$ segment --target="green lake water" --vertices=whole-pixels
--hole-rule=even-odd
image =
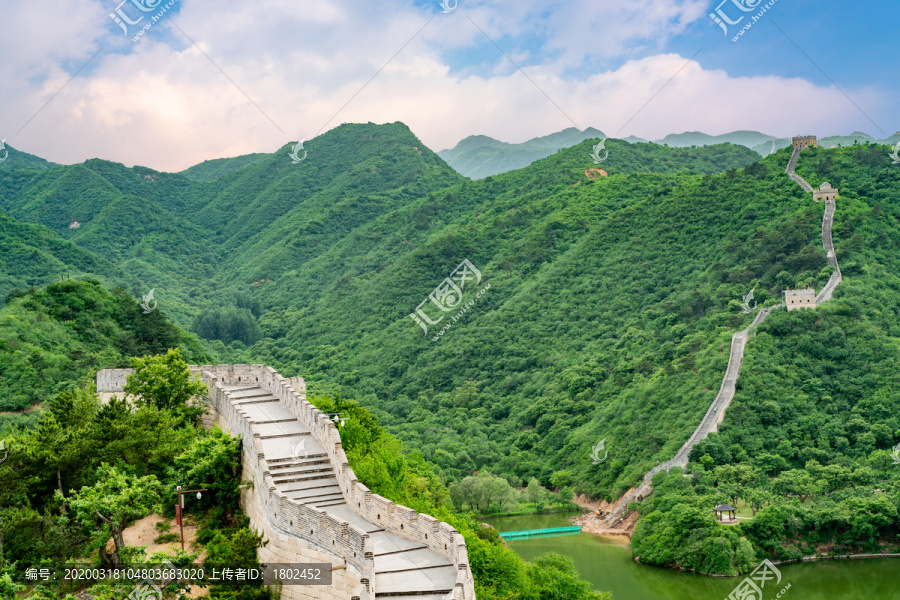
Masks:
[[[638,564],[631,559],[630,548],[607,538],[584,533],[557,536],[529,538],[507,542],[510,548],[529,561],[546,552],[556,552],[572,558],[580,575],[598,590],[612,592],[613,600],[725,600],[743,578],[716,578]],[[773,600],[789,583],[791,587],[782,594],[780,600],[900,600],[900,558],[823,561],[777,566],[783,576],[778,587],[771,582],[764,587],[762,600]],[[574,514],[552,514],[480,519],[502,532],[568,526]]]

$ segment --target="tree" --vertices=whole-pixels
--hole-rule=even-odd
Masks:
[[[136,371],[127,377],[127,382],[124,388],[124,392],[134,397],[136,406],[151,404],[160,409],[167,409],[184,416],[186,420],[192,420],[203,411],[198,408],[188,408],[188,401],[207,392],[205,384],[201,381],[193,379],[187,364],[182,357],[179,349],[173,348],[163,355],[150,356],[143,358],[133,358],[131,362]]]
[[[123,532],[129,521],[142,517],[156,509],[161,511],[160,483],[155,476],[134,477],[122,470],[104,463],[96,472],[98,482],[92,486],[82,487],[79,491],[71,493],[68,499],[57,492],[57,500],[66,503],[74,512],[76,519],[87,527],[96,528],[98,521],[100,526],[96,531],[95,540],[104,563],[113,567],[122,566],[122,552],[125,547]],[[115,547],[111,556],[106,552],[106,544],[111,536]]]
[[[186,489],[207,489],[208,491],[201,500],[202,505],[236,506],[239,500],[239,493],[242,444],[240,438],[230,436],[217,426],[211,432],[194,439],[193,444],[175,459],[175,469],[178,479],[178,483]]]
[[[735,484],[724,484],[719,486],[719,490],[731,501],[731,504],[736,505],[739,497],[743,497],[745,487]]]
[[[821,491],[820,485],[807,471],[797,469],[783,472],[773,483],[773,489],[778,493],[785,495],[791,495],[800,496],[801,502],[805,502],[806,498]]]
[[[764,472],[771,475],[775,475],[779,472],[788,468],[788,462],[782,457],[774,454],[762,453],[757,456],[755,462]]]
[[[537,479],[537,478],[532,477],[526,489],[526,497],[530,503],[537,505],[544,490]]]
[[[207,545],[208,553],[206,559],[211,564],[228,565],[246,569],[259,568],[257,549],[263,547],[267,542],[263,541],[263,536],[245,527],[228,534],[218,531]],[[250,580],[239,586],[216,584],[210,585],[210,596],[224,600],[270,600],[274,597],[264,585],[261,580]]]
[[[743,496],[752,511],[752,516],[756,517],[757,512],[765,503],[770,502],[774,499],[774,496],[766,490],[755,488],[749,488],[744,491]]]
[[[542,555],[533,562],[528,564],[527,571],[532,583],[534,597],[544,600],[566,600],[579,598],[587,600],[610,600],[610,596],[606,593],[594,592],[590,583],[580,579],[574,565],[574,561],[569,557],[550,552]]]
[[[63,475],[82,465],[88,459],[95,434],[93,422],[99,408],[99,402],[95,396],[87,390],[80,389],[72,391],[64,391],[53,398],[50,402],[50,410],[43,415],[35,432],[25,447],[26,460],[30,463],[44,466],[55,474],[56,486],[60,493],[65,494]]]

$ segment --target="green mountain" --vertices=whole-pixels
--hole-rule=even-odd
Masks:
[[[454,148],[442,151],[438,154],[458,172],[473,179],[479,179],[525,167],[535,161],[588,139],[605,138],[605,134],[593,128],[580,132],[573,127],[557,133],[533,139],[520,144],[510,144],[482,135],[466,137]],[[687,132],[679,134],[670,134],[654,143],[679,148],[696,147],[727,143],[745,146],[766,157],[777,150],[791,146],[791,138],[777,138],[760,132],[743,130],[714,136],[699,132]],[[880,141],[864,133],[857,132],[848,136],[832,136],[819,139],[820,146],[827,148],[869,143],[894,145],[900,141],[900,131]],[[646,143],[647,140],[632,136],[623,139],[630,143]]]
[[[385,125],[345,125],[306,143],[309,158],[295,166],[288,157],[290,146],[226,173],[210,181],[196,181],[181,174],[160,173],[143,167],[126,168],[122,165],[96,159],[43,172],[24,171],[0,172],[0,207],[16,219],[44,224],[64,237],[114,263],[144,283],[144,292],[154,287],[161,305],[180,323],[190,323],[198,314],[198,305],[233,302],[233,293],[248,292],[326,250],[330,243],[370,219],[408,203],[433,189],[449,185],[462,179],[401,124]],[[234,291],[224,292],[224,282]]]
[[[211,181],[228,174],[260,161],[269,155],[262,153],[255,153],[231,158],[224,158],[208,160],[193,166],[181,172],[181,174],[194,181]]]
[[[357,399],[410,448],[421,452],[449,483],[486,469],[519,486],[535,478],[540,484],[616,500],[654,465],[672,457],[694,430],[722,383],[731,335],[751,322],[739,304],[751,289],[759,306],[774,306],[784,288],[821,287],[832,274],[820,239],[823,209],[785,175],[789,149],[763,157],[745,146],[728,144],[686,148],[608,140],[601,165],[590,159],[595,140],[585,140],[520,169],[474,181],[460,176],[401,125],[345,125],[306,143],[306,160],[292,165],[286,147],[205,181],[99,161],[48,170],[0,172],[0,205],[18,219],[39,221],[160,290],[160,307],[179,324],[205,335],[222,362],[261,362],[308,379],[310,387]],[[833,234],[844,280],[830,303],[812,312],[774,312],[748,343],[735,399],[718,432],[694,449],[692,482],[663,484],[659,497],[683,493],[694,503],[727,500],[715,469],[745,467],[767,475],[774,520],[784,525],[792,514],[780,504],[798,496],[851,503],[832,510],[845,511],[874,485],[866,471],[900,440],[900,398],[896,394],[899,297],[900,173],[884,145],[869,144],[803,151],[797,172],[815,186],[827,181],[841,190]],[[764,552],[764,536],[746,529],[714,570],[737,572]],[[669,523],[676,501],[647,504],[648,524]],[[654,542],[644,548],[648,562],[683,564]],[[604,439],[610,458],[599,468],[590,457],[591,448]],[[650,529],[646,535],[671,547],[685,542]],[[872,548],[898,524],[892,521],[877,526]],[[839,466],[849,474],[818,493]],[[809,528],[794,543],[797,551],[813,538]],[[894,477],[885,472],[882,489],[895,489]],[[77,230],[66,222],[86,214]],[[722,537],[703,541],[712,549]],[[861,548],[858,535],[847,547]]]
[[[43,170],[58,166],[44,159],[15,149],[10,146],[3,140],[0,144],[0,171],[10,171],[26,169]]]
[[[547,136],[534,138],[520,144],[505,143],[483,135],[466,137],[453,148],[437,153],[459,173],[472,179],[479,179],[525,167],[537,160],[547,157],[564,148],[568,148],[588,139],[598,139],[607,137],[604,133],[594,128],[588,128],[582,132],[573,127]]]
[[[766,143],[771,143],[773,136],[753,131],[735,131],[725,134],[713,136],[700,132],[687,132],[680,134],[670,134],[655,143],[677,147],[702,146],[723,143],[729,143],[746,146],[751,148]]]

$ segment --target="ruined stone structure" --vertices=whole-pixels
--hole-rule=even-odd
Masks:
[[[474,585],[464,539],[452,526],[378,496],[358,481],[342,448],[340,433],[329,418],[307,401],[303,378],[287,379],[264,365],[222,365],[191,367],[192,372],[206,383],[209,393],[204,400],[207,410],[202,420],[206,428],[216,426],[243,439],[242,480],[253,482],[241,490],[241,504],[254,529],[264,534],[267,544],[259,550],[260,562],[274,564],[331,563],[334,583],[329,586],[282,586],[281,599],[348,600],[395,600],[475,600]],[[97,377],[98,393],[120,392],[131,369],[101,370]]]
[[[816,298],[815,289],[809,288],[800,290],[793,290],[787,289],[783,292],[784,298],[784,304],[788,311],[804,308],[816,308]]]
[[[811,135],[801,136],[798,135],[792,138],[792,146],[795,148],[805,149],[809,147],[818,147],[816,136]]]
[[[838,195],[838,190],[832,187],[829,182],[824,182],[819,188],[813,191],[813,198],[815,202],[826,201],[835,201]]]

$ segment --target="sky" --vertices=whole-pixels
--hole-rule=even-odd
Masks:
[[[206,160],[258,152],[273,152],[291,142],[311,139],[344,122],[406,123],[425,145],[436,151],[451,147],[470,134],[516,143],[571,127],[601,129],[608,137],[659,139],[670,133],[701,131],[713,135],[747,129],[783,138],[798,134],[847,135],[858,130],[882,139],[900,130],[900,70],[895,66],[900,3],[869,0],[531,0],[317,0],[96,0],[27,2],[0,0],[2,55],[0,67],[0,136],[11,147],[67,165],[95,158],[175,172]]]

